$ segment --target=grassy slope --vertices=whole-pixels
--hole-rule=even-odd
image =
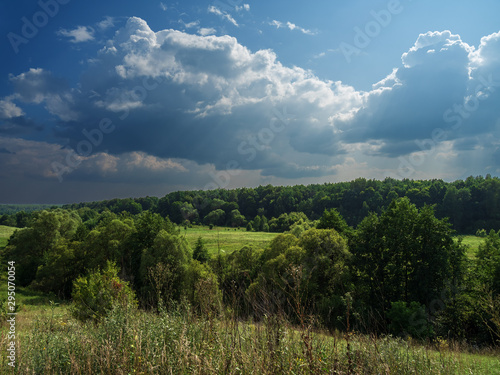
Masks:
[[[256,232],[248,232],[244,229],[238,229],[221,227],[217,227],[211,230],[204,226],[194,226],[196,227],[186,229],[188,230],[181,229],[181,235],[185,235],[192,249],[194,249],[199,236],[201,236],[208,250],[212,254],[217,254],[220,245],[221,253],[229,253],[240,249],[244,246],[249,245],[258,248],[264,248],[278,233]]]
[[[473,259],[477,251],[479,246],[484,240],[484,238],[471,235],[466,235],[468,236],[460,236],[463,240],[463,244],[467,245],[468,246],[467,255],[469,259]],[[454,238],[456,239],[460,238],[458,236]]]
[[[442,341],[438,348],[392,338],[377,338],[353,334],[350,338],[350,350],[342,333],[311,332],[288,324],[283,321],[262,323],[238,322],[222,317],[209,319],[210,325],[205,317],[198,318],[189,313],[163,314],[142,311],[125,315],[118,311],[100,325],[82,324],[70,317],[66,309],[38,306],[38,312],[22,310],[17,317],[17,369],[12,373],[141,373],[145,374],[168,373],[216,374],[220,373],[303,374],[347,374],[350,366],[355,374],[444,374],[500,374],[500,360],[496,356],[498,352],[471,354],[450,347]],[[0,347],[6,347],[7,324],[3,324],[0,330]],[[0,356],[5,365],[3,351]]]
[[[1,248],[7,245],[8,240],[14,231],[19,228],[0,225],[0,248]]]

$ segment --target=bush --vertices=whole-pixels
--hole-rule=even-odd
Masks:
[[[487,233],[485,229],[479,229],[477,230],[475,235],[479,237],[483,237],[483,238],[487,236]]]
[[[203,263],[209,260],[210,259],[210,255],[207,248],[206,248],[202,238],[200,235],[197,240],[195,248],[193,252],[193,259]]]
[[[118,276],[118,269],[114,263],[107,261],[106,268],[102,271],[98,270],[87,275],[76,279],[73,285],[73,291],[72,295],[73,301],[71,312],[74,317],[82,321],[91,320],[98,322],[104,317],[116,306],[120,306],[126,308],[138,306],[134,294],[128,283],[121,280]]]
[[[389,328],[390,333],[397,336],[404,336],[409,335],[415,338],[429,338],[433,336],[433,330],[432,326],[428,321],[425,311],[425,307],[417,302],[413,301],[408,305],[404,301],[391,302],[391,307],[387,314],[390,321]]]

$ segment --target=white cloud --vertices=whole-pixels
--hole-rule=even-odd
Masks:
[[[237,22],[229,13],[221,11],[221,10],[216,7],[212,5],[208,7],[208,12],[219,16],[224,19],[225,19],[234,25],[234,26],[239,27],[238,23]]]
[[[11,79],[14,85],[16,102],[43,104],[62,120],[55,129],[58,136],[68,140],[73,148],[83,139],[82,130],[96,127],[102,118],[111,117],[119,131],[107,135],[103,145],[107,151],[96,150],[80,173],[90,178],[93,170],[117,179],[132,175],[128,167],[163,178],[165,171],[180,173],[202,181],[209,167],[224,170],[230,161],[237,161],[239,171],[251,171],[272,180],[318,178],[340,173],[344,176],[351,165],[371,176],[377,176],[397,167],[399,156],[423,154],[419,144],[425,144],[437,127],[445,130],[447,139],[414,176],[436,175],[447,166],[450,174],[460,169],[453,162],[465,163],[462,154],[474,160],[481,149],[484,165],[500,164],[500,146],[490,140],[500,139],[499,111],[497,104],[500,100],[500,45],[500,37],[494,34],[484,38],[476,50],[448,31],[423,33],[402,58],[402,62],[368,92],[359,91],[341,82],[324,81],[305,69],[284,66],[272,50],[251,51],[229,35],[218,36],[199,30],[200,35],[169,29],[154,32],[145,21],[131,17],[96,58],[91,69],[83,77],[78,90],[73,90],[44,70],[36,68]],[[464,108],[464,100],[473,100],[476,92],[483,95],[477,108],[462,119],[463,124],[456,129],[442,117],[447,109]],[[72,112],[78,115],[78,122],[72,122],[62,115]],[[298,30],[275,20],[273,26]],[[189,171],[184,173],[175,163]]]
[[[91,27],[83,26],[77,26],[75,29],[71,30],[62,29],[57,32],[58,35],[65,37],[70,38],[70,42],[74,43],[78,43],[90,41],[95,39],[94,35],[94,31]],[[106,25],[106,20],[101,22],[105,22],[103,25]]]
[[[277,29],[282,28],[287,28],[290,30],[297,30],[307,35],[316,35],[317,33],[307,29],[300,27],[295,24],[288,21],[285,23],[282,22],[277,20],[274,20],[269,23],[269,25],[274,26],[276,26]]]
[[[0,119],[9,119],[15,117],[23,116],[24,114],[23,110],[16,105],[13,101],[14,97],[8,97],[1,100],[0,101]]]
[[[185,27],[189,29],[190,28],[194,28],[198,27],[200,22],[196,20],[197,21],[194,21],[186,23],[182,20],[177,21]]]
[[[67,83],[63,80],[54,76],[49,72],[40,68],[31,69],[28,72],[22,73],[17,76],[10,75],[10,80],[13,84],[16,91],[15,98],[26,103],[44,104],[49,112],[57,116],[64,121],[72,121],[78,118],[77,112],[72,109],[73,105],[73,96],[72,91],[68,88]]]
[[[216,30],[213,28],[200,28],[197,33],[203,36],[211,35],[216,33]]]
[[[250,5],[248,4],[244,4],[241,6],[237,6],[235,7],[236,11],[242,11],[242,10],[246,11],[250,11]]]
[[[107,16],[106,16],[104,20],[100,21],[97,25],[98,28],[102,31],[104,31],[114,26],[115,20],[113,17]]]
[[[200,163],[212,163],[222,169],[230,159],[238,161],[243,169],[263,169],[263,174],[302,175],[320,175],[328,172],[330,160],[314,161],[315,169],[306,165],[304,153],[312,155],[335,155],[341,150],[329,119],[333,113],[345,113],[361,105],[364,94],[338,82],[324,82],[310,72],[296,67],[290,68],[283,66],[271,50],[261,50],[253,53],[229,36],[199,36],[175,30],[162,30],[154,33],[142,19],[131,18],[109,43],[93,66],[92,74],[85,77],[81,98],[75,99],[82,124],[96,124],[104,116],[128,114],[123,121],[119,121],[120,134],[109,137],[106,143],[110,153],[141,152],[158,158],[180,158]],[[280,113],[286,109],[292,113],[290,123],[283,132],[272,134],[272,143],[259,145],[255,157],[250,159],[252,137],[270,133],[270,129],[280,121],[275,112]],[[60,135],[72,140],[74,147],[82,138],[81,131],[74,125],[60,128]],[[138,94],[146,79],[148,87],[157,81],[161,82],[155,90],[147,90],[141,99]],[[92,95],[84,93],[94,90],[92,103],[80,101]],[[109,71],[117,71],[116,77],[110,76]],[[114,49],[112,54],[105,52]]]

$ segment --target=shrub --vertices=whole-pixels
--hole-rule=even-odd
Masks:
[[[205,245],[201,236],[199,236],[197,240],[195,248],[193,252],[193,259],[203,263],[210,259],[210,256],[208,250],[205,246]]]
[[[98,270],[87,275],[76,279],[73,285],[73,293],[72,291],[73,304],[71,311],[73,316],[81,321],[92,320],[99,322],[104,317],[116,306],[128,308],[137,306],[137,304],[134,293],[127,283],[121,280],[118,276],[118,269],[114,263],[107,261],[106,268],[102,271]]]
[[[487,236],[487,233],[485,229],[479,229],[477,230],[475,235],[479,237],[483,237],[483,238]]]
[[[431,324],[428,322],[425,311],[425,307],[418,303],[419,302],[412,301],[409,305],[402,301],[391,302],[391,307],[387,314],[390,321],[389,328],[390,333],[397,336],[404,336],[409,335],[415,338],[428,338],[433,336],[433,330]]]

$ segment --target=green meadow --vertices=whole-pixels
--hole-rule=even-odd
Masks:
[[[7,244],[10,237],[14,232],[17,228],[6,226],[0,225],[0,248],[5,247]]]
[[[462,243],[466,245],[467,245],[467,255],[469,259],[473,259],[478,250],[479,246],[483,242],[485,238],[472,235],[467,235],[463,236],[459,236],[455,237],[455,241],[462,237]]]
[[[231,253],[236,250],[238,250],[245,246],[251,246],[255,248],[264,248],[278,233],[258,232],[248,232],[244,229],[240,228],[215,227],[212,229],[206,226],[192,226],[194,227],[185,229],[181,227],[181,235],[185,235],[192,249],[194,249],[199,236],[201,237],[210,254],[216,254],[220,251],[222,253]]]

